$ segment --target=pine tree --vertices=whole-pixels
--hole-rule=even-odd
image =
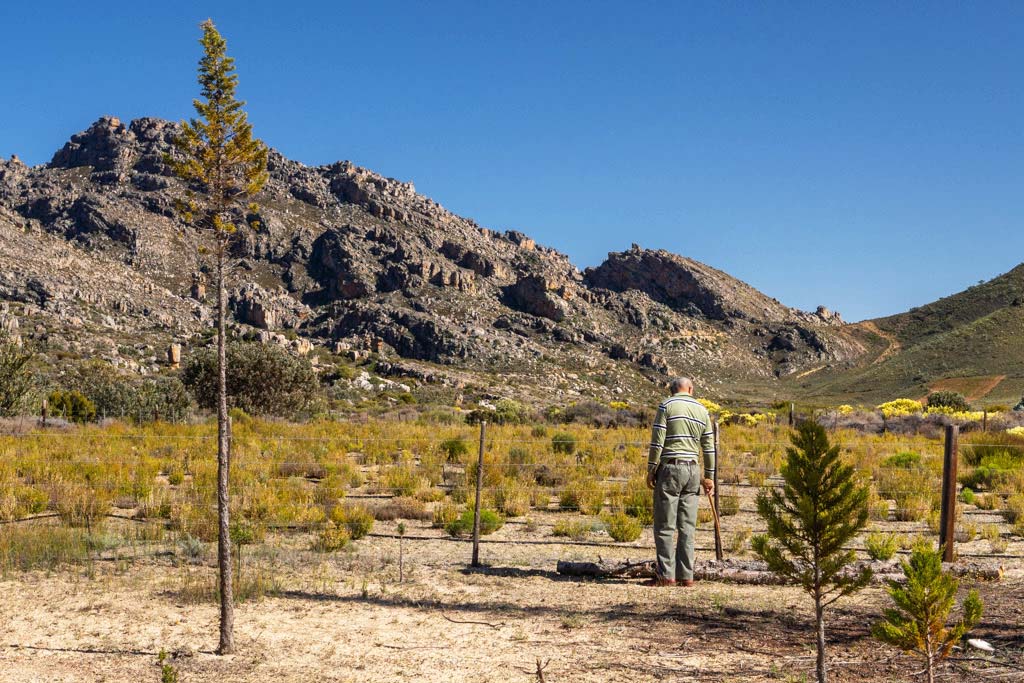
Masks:
[[[843,571],[854,561],[854,552],[842,549],[866,524],[868,516],[868,489],[855,481],[853,467],[841,461],[839,445],[830,445],[825,429],[811,420],[802,424],[792,437],[793,446],[787,449],[787,458],[781,472],[785,483],[781,489],[763,490],[757,497],[758,514],[767,522],[767,534],[753,538],[753,550],[767,563],[770,570],[794,581],[813,598],[815,607],[817,654],[817,676],[819,683],[826,683],[827,675],[825,660],[825,609],[835,601],[866,586],[872,576],[869,568],[856,572]]]
[[[267,147],[259,140],[254,138],[242,102],[236,99],[235,93],[238,82],[233,59],[226,54],[226,43],[210,19],[201,24],[203,56],[199,63],[198,76],[202,98],[192,102],[199,117],[183,123],[181,132],[175,141],[175,154],[169,155],[167,160],[177,176],[190,186],[189,201],[181,207],[185,220],[212,233],[216,263],[218,382],[217,408],[218,422],[218,512],[219,522],[218,555],[220,584],[221,616],[219,653],[228,654],[234,652],[229,492],[230,441],[227,406],[225,337],[226,327],[225,261],[230,240],[247,211],[255,214],[256,205],[246,203],[263,187],[267,179]]]
[[[896,607],[885,610],[883,620],[875,625],[872,632],[875,637],[906,652],[918,653],[925,660],[927,681],[933,683],[935,665],[948,656],[953,646],[960,642],[966,633],[980,621],[983,605],[976,591],[971,590],[964,601],[962,618],[949,629],[946,624],[954,604],[959,583],[957,579],[942,570],[941,551],[919,544],[912,551],[910,561],[901,563],[907,584],[902,587],[897,581],[890,582],[889,593]]]

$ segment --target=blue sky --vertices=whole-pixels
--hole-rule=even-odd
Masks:
[[[740,277],[787,304],[804,308],[825,304],[852,320],[898,312],[999,274],[1024,261],[1024,3],[486,2],[176,2],[121,5],[41,1],[4,3],[0,156],[17,154],[29,163],[44,163],[68,137],[105,113],[128,119],[148,115],[177,119],[191,115],[200,21],[211,15],[229,42],[256,134],[288,156],[312,165],[346,159],[407,181],[452,210],[493,228],[517,228],[567,253],[582,268],[634,243],[688,255]]]

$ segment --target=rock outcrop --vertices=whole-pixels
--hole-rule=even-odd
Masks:
[[[855,356],[859,350],[844,334],[840,318],[823,307],[812,313],[796,312],[715,268],[666,252],[631,248],[582,273],[562,254],[517,231],[491,231],[417,193],[414,186],[345,162],[309,167],[270,150],[268,183],[257,198],[259,231],[239,230],[231,245],[227,285],[232,331],[307,354],[318,344],[359,361],[373,354],[382,367],[401,368],[407,375],[460,386],[478,380],[489,384],[499,372],[512,394],[559,399],[648,391],[669,372],[685,371],[712,386],[721,377],[767,379]],[[214,307],[208,234],[181,222],[175,208],[186,190],[163,163],[179,126],[149,117],[126,123],[105,116],[60,148],[49,164],[29,168],[14,157],[0,160],[0,296],[22,332],[58,360],[96,356],[137,372],[153,372],[187,358],[192,344],[207,340]]]

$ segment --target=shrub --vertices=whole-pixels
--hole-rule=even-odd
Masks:
[[[504,478],[494,492],[494,501],[495,505],[501,513],[509,517],[517,517],[525,515],[530,510],[531,498],[531,491],[518,480],[511,478]]]
[[[753,537],[752,529],[748,527],[744,527],[733,534],[728,544],[729,551],[733,554],[738,554],[744,552],[749,541]]]
[[[81,423],[90,422],[96,419],[96,409],[95,404],[78,391],[53,391],[48,398],[49,408],[53,415],[61,414],[69,421]]]
[[[312,550],[319,552],[335,552],[342,549],[347,546],[351,539],[347,526],[339,526],[332,522],[328,522],[315,538],[312,544]]]
[[[962,503],[969,505],[973,505],[977,501],[973,489],[964,487],[960,494],[960,499]]]
[[[877,409],[881,411],[884,417],[888,419],[893,417],[904,416],[922,412],[923,408],[922,404],[918,401],[912,399],[900,398],[877,406]]]
[[[320,396],[319,382],[311,364],[307,359],[296,357],[276,345],[268,344],[234,342],[227,345],[228,376],[227,387],[229,404],[253,415],[269,415],[292,417],[312,409]],[[200,407],[214,410],[217,394],[217,366],[216,349],[205,348],[197,351],[188,359],[182,373],[182,380],[194,396]]]
[[[434,509],[432,526],[435,528],[445,528],[459,518],[459,506],[451,502],[443,502]]]
[[[874,532],[867,535],[864,542],[865,549],[869,557],[874,560],[888,561],[894,557],[899,547],[899,540],[895,534],[887,534]]]
[[[519,402],[509,399],[501,399],[495,404],[494,419],[496,424],[519,424],[525,421],[527,416],[525,408]]]
[[[957,412],[966,412],[970,410],[970,405],[964,396],[960,393],[952,391],[938,391],[930,394],[927,398],[927,404],[929,408],[947,408]]]
[[[71,368],[61,382],[65,387],[79,391],[95,404],[97,415],[101,417],[124,417],[149,421],[155,416],[165,420],[177,420],[185,417],[192,409],[191,395],[177,376],[163,376],[143,378],[121,372],[106,362],[95,360]]]
[[[400,465],[387,469],[384,476],[384,484],[388,492],[396,496],[401,496],[412,497],[423,486],[424,482],[417,472],[410,466]]]
[[[542,438],[546,438],[548,433],[547,427],[543,425],[536,425],[531,428],[531,437],[539,439]]]
[[[598,483],[590,479],[579,479],[568,484],[562,491],[559,497],[560,507],[567,510],[577,510],[584,513],[596,515],[600,513],[603,507],[604,499],[604,491]]]
[[[888,457],[882,463],[882,467],[892,467],[906,469],[914,469],[920,467],[922,463],[921,457],[918,453],[910,452],[902,452]]]
[[[567,537],[578,541],[586,539],[589,536],[592,526],[589,522],[578,520],[559,520],[553,525],[552,535],[556,537]]]
[[[441,451],[445,454],[448,462],[460,462],[464,456],[468,455],[469,449],[465,441],[456,437],[445,439],[441,442],[440,447]]]
[[[446,531],[451,535],[457,537],[472,535],[474,523],[474,510],[469,509],[464,511],[461,515],[446,526]],[[502,527],[505,520],[495,511],[487,509],[482,509],[480,515],[480,536],[492,534]]]
[[[647,526],[653,524],[653,495],[643,478],[630,479],[626,486],[623,502],[624,513],[637,519],[642,525]]]
[[[719,507],[718,511],[721,516],[732,516],[738,514],[740,506],[738,495],[719,495]]]
[[[1003,512],[1004,516],[1009,523],[1014,524],[1019,520],[1024,519],[1024,494],[1019,493],[1009,497],[1006,502]]]
[[[389,521],[398,519],[411,520],[425,520],[433,518],[433,514],[427,510],[425,504],[416,498],[401,496],[392,499],[384,504],[373,507],[371,511],[374,518],[379,521]]]
[[[366,506],[360,505],[338,505],[331,513],[331,521],[338,526],[344,526],[347,530],[351,540],[358,540],[366,536],[372,529],[374,522],[374,516]]]
[[[625,514],[621,512],[607,515],[604,519],[610,537],[617,542],[632,542],[636,540],[640,537],[643,527],[636,519]]]
[[[565,432],[559,432],[552,437],[551,446],[553,453],[573,454],[576,450],[577,446],[577,439],[573,434]]]

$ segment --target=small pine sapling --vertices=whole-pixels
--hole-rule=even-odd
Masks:
[[[929,683],[934,683],[936,665],[949,655],[953,647],[980,621],[983,605],[976,591],[970,591],[963,602],[961,619],[949,628],[947,623],[954,604],[959,583],[957,579],[942,569],[941,552],[924,545],[913,547],[910,561],[901,563],[907,583],[890,582],[889,594],[896,606],[885,610],[883,619],[873,627],[872,632],[875,637],[906,652],[918,654],[925,662],[925,672]]]
[[[767,534],[754,537],[751,542],[754,552],[766,562],[770,570],[795,582],[813,598],[815,606],[817,657],[816,671],[819,683],[826,683],[824,612],[827,607],[840,598],[863,588],[871,579],[870,568],[851,573],[847,568],[854,560],[854,552],[843,548],[867,525],[869,489],[857,483],[853,466],[841,462],[839,445],[830,445],[825,429],[814,421],[806,421],[792,436],[793,446],[788,448],[786,461],[781,470],[784,483],[781,489],[762,490],[757,497],[758,514],[767,522]]]

